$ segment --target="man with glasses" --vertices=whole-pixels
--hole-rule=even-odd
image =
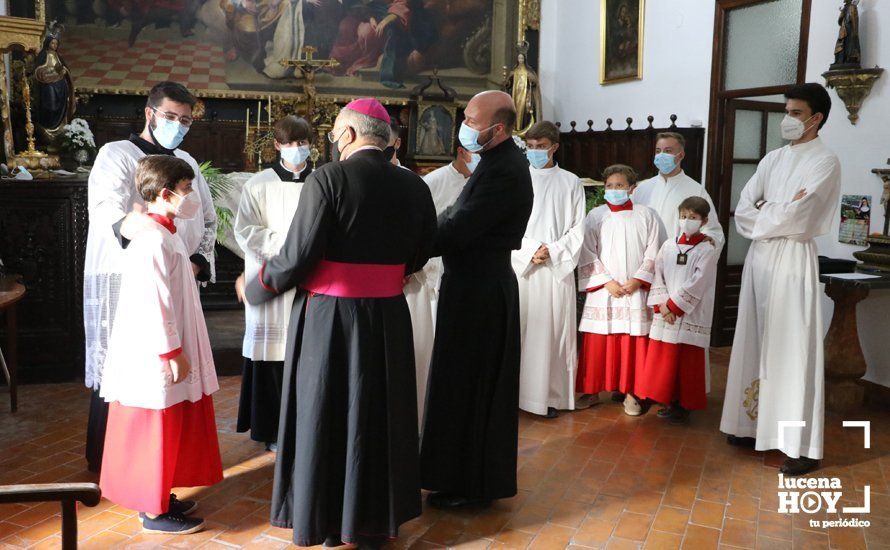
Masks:
[[[177,234],[183,241],[189,254],[196,279],[201,282],[212,281],[214,277],[214,249],[217,221],[209,189],[194,158],[178,148],[193,122],[192,111],[197,99],[182,85],[176,82],[164,81],[154,86],[150,91],[144,111],[146,124],[139,135],[133,134],[128,139],[105,144],[99,151],[89,178],[88,193],[89,225],[84,274],[85,384],[93,390],[87,433],[86,457],[90,471],[98,472],[101,465],[108,406],[99,394],[108,341],[112,330],[120,285],[120,256],[129,241],[121,233],[121,226],[127,214],[142,204],[135,187],[135,175],[138,160],[145,156],[158,154],[176,156],[189,163],[196,175],[193,184],[195,198],[201,203],[196,216],[191,219],[176,218]]]
[[[306,179],[289,231],[278,255],[266,260],[246,285],[242,276],[236,285],[239,295],[255,306],[295,288],[285,363],[271,515],[272,525],[293,529],[293,542],[299,546],[357,544],[359,548],[379,547],[386,537],[397,537],[399,525],[421,514],[415,375],[410,317],[403,293],[404,278],[422,267],[429,257],[436,225],[435,210],[429,189],[415,173],[394,166],[384,152],[390,137],[390,115],[376,99],[362,98],[349,103],[337,116],[330,137],[334,162],[323,165]]]

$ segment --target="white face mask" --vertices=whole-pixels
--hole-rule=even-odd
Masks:
[[[786,114],[780,124],[781,133],[783,139],[793,141],[799,140],[809,128],[805,127],[805,123],[812,119],[815,115],[812,116],[805,121],[801,121],[798,119]]]
[[[681,233],[684,234],[688,237],[690,237],[698,233],[700,229],[702,224],[702,220],[686,219],[680,219],[679,222]]]
[[[177,196],[181,199],[174,209],[174,216],[184,220],[190,220],[194,218],[200,209],[201,205],[200,199],[194,191],[184,196],[183,196],[171,191],[171,193]]]

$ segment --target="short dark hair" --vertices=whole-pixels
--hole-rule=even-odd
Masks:
[[[152,87],[149,93],[146,105],[151,108],[156,108],[162,103],[165,98],[175,102],[189,105],[190,107],[194,107],[197,102],[196,97],[183,85],[177,82],[169,81],[162,81]]]
[[[690,196],[683,200],[678,207],[678,211],[689,210],[699,215],[703,218],[708,216],[710,213],[710,206],[706,199],[699,196]]]
[[[554,144],[559,143],[560,135],[559,128],[551,122],[547,121],[540,121],[531,126],[525,134],[525,140],[534,139],[538,140],[543,139],[547,139]]]
[[[681,134],[677,132],[659,132],[656,137],[656,142],[662,139],[674,139],[680,144],[681,148],[685,150],[686,141],[685,137]]]
[[[499,124],[504,124],[506,133],[509,133],[513,131],[516,123],[516,112],[515,107],[511,105],[511,106],[502,107],[495,110],[491,118],[492,125]]]
[[[280,144],[287,144],[304,140],[312,141],[312,135],[313,131],[311,125],[303,118],[292,115],[288,115],[275,122],[273,129],[273,133],[275,141]]]
[[[823,113],[823,119],[818,126],[820,130],[827,121],[831,108],[831,99],[826,89],[821,85],[817,83],[804,83],[792,87],[784,93],[785,99],[796,99],[805,101],[810,108],[813,114],[819,113]]]
[[[137,191],[145,202],[152,202],[158,197],[164,188],[173,191],[181,180],[194,180],[195,172],[185,160],[169,155],[148,155],[138,160],[135,176],[135,180]]]
[[[401,138],[401,129],[402,127],[397,117],[391,117],[390,126],[391,134],[390,141],[394,141]]]
[[[636,172],[632,167],[622,164],[615,164],[606,168],[603,173],[603,179],[604,183],[611,175],[620,174],[625,176],[629,184],[632,186],[636,184],[638,180],[638,176]]]

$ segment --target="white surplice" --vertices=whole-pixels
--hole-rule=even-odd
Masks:
[[[679,216],[678,207],[687,198],[694,196],[704,198],[709,204],[711,212],[708,217],[708,223],[702,227],[701,232],[714,240],[719,255],[725,243],[725,237],[713,202],[705,187],[681,171],[677,176],[668,177],[658,174],[654,177],[639,183],[632,194],[633,203],[650,207],[657,213],[665,231],[662,239],[673,239],[679,235]]]
[[[85,336],[85,384],[92,389],[98,389],[102,380],[102,373],[120,287],[120,258],[123,250],[111,227],[130,212],[134,204],[144,204],[135,187],[136,161],[147,155],[128,139],[109,143],[100,148],[89,176],[88,187],[88,200],[89,224],[85,256],[83,300]],[[177,148],[174,155],[188,162],[195,173],[193,190],[202,203],[199,212],[192,220],[174,220],[177,228],[176,238],[182,240],[189,255],[200,254],[209,262],[212,282],[215,274],[214,246],[216,237],[217,219],[209,188],[194,157]]]
[[[296,181],[283,181],[273,169],[269,168],[258,173],[244,184],[234,226],[235,240],[244,252],[246,281],[255,279],[264,261],[278,254],[287,235],[296,210],[304,183]],[[296,289],[292,289],[260,305],[245,304],[245,332],[242,351],[243,356],[254,361],[284,361],[290,315]]]
[[[429,259],[423,269],[413,274],[404,288],[404,292],[411,316],[415,355],[417,391],[418,417],[419,425],[423,426],[428,377],[435,332],[436,309],[440,282],[444,270],[441,257]],[[429,186],[437,216],[454,203],[468,180],[450,163],[423,176],[423,180]]]
[[[744,437],[756,437],[756,450],[778,449],[790,457],[822,458],[824,409],[824,365],[817,249],[814,239],[830,230],[839,200],[841,171],[837,157],[818,138],[809,142],[772,151],[760,162],[754,175],[745,186],[735,212],[736,226],[741,235],[752,240],[744,265],[738,317],[729,368],[726,393],[720,429],[726,433]],[[779,445],[779,421],[806,422],[806,428],[785,428],[783,445]],[[802,200],[792,201],[794,195],[803,188],[808,193]],[[759,210],[753,205],[761,199],[768,201]]]
[[[512,264],[518,280],[522,351],[521,355],[519,407],[534,414],[545,415],[549,407],[566,410],[574,409],[574,388],[577,365],[576,292],[574,270],[577,265],[584,236],[585,198],[583,187],[577,176],[556,166],[542,169],[530,168],[534,197],[534,203],[521,248],[512,252]],[[537,266],[531,260],[541,245],[547,245],[551,259]]]
[[[662,243],[661,224],[655,211],[648,207],[633,203],[631,208],[612,212],[608,205],[602,205],[590,211],[585,219],[585,235],[579,262],[578,278],[580,291],[600,287],[613,280],[621,285],[634,278],[651,285],[654,280],[656,257]],[[613,298],[605,288],[587,293],[579,331],[600,334],[628,334],[632,336],[646,336],[649,332],[652,316],[647,304],[648,291],[644,286],[631,295]]]
[[[669,177],[659,174],[638,184],[632,196],[636,203],[648,206],[657,212],[663,225],[663,238],[667,240],[674,239],[679,236],[679,214],[678,207],[687,197],[694,196],[704,198],[708,203],[710,210],[708,217],[708,223],[701,228],[701,232],[714,240],[718,259],[725,243],[725,236],[713,202],[705,187],[681,171],[677,176]],[[705,352],[705,374],[706,392],[710,392],[710,367],[709,354]],[[717,288],[712,286],[710,292],[712,302]],[[710,347],[705,345],[706,350]]]
[[[685,344],[709,349],[714,303],[714,293],[719,253],[712,243],[702,241],[696,245],[680,244],[673,240],[667,240],[662,246],[656,261],[656,276],[649,293],[648,303],[650,307],[659,306],[670,300],[685,313],[672,324],[665,323],[661,313],[655,313],[649,335],[651,339],[673,344]],[[685,264],[679,264],[677,258],[680,253],[686,254]]]
[[[100,395],[108,402],[119,402],[124,406],[151,409],[165,409],[184,401],[195,402],[219,389],[208,335],[198,291],[188,254],[182,240],[158,223],[136,235],[120,258],[121,284],[114,326],[111,332]],[[160,356],[180,348],[192,366],[184,381],[174,384],[171,373]]]

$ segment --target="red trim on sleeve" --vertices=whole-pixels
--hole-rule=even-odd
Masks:
[[[667,306],[669,310],[673,313],[678,316],[682,316],[685,312],[675,304],[672,300],[673,299],[669,299],[667,302]]]
[[[638,278],[635,278],[635,280],[641,283],[641,287],[648,291],[651,287],[651,283],[648,282]]]
[[[268,285],[263,281],[264,271],[266,263],[264,262],[260,268],[258,274],[258,281],[262,288],[269,292],[276,294],[279,294],[278,290]]]
[[[174,359],[179,356],[182,352],[182,347],[177,348],[159,356],[161,360],[168,361]]]
[[[660,307],[659,305],[655,305],[653,306],[654,312],[656,314],[660,313]]]

